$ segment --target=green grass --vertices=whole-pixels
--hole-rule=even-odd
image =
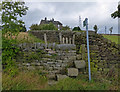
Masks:
[[[110,87],[110,83],[104,82],[102,83],[94,80],[94,79],[90,81],[88,79],[87,80],[83,74],[84,77],[80,78],[67,78],[58,82],[57,84],[48,88],[50,90],[108,90]]]
[[[32,38],[30,39],[35,39],[32,41],[36,42],[45,43],[45,42],[36,37],[30,33],[28,33],[28,36]]]
[[[42,69],[41,71],[36,71],[24,72],[20,72],[17,76],[13,77],[10,76],[4,73],[3,74],[2,80],[3,90],[117,90],[119,85],[115,84],[114,85],[108,81],[100,75],[92,76],[92,80],[90,82],[88,79],[88,75],[82,74],[81,74],[76,78],[68,78],[58,81],[58,83],[56,85],[50,86],[46,83],[48,82],[46,77],[45,76],[47,75],[42,73]]]
[[[38,72],[32,71],[28,72],[19,72],[19,74],[13,77],[8,75],[9,74],[3,73],[2,74],[2,84],[3,90],[40,90],[46,87],[47,83],[47,77],[46,79],[45,75],[42,75],[37,71]]]
[[[24,37],[21,36],[21,38],[20,37],[18,37],[17,42],[19,44],[19,43],[35,43],[35,42],[46,43],[33,35],[31,33],[26,33],[26,34],[24,34]],[[21,35],[22,35],[22,32]],[[24,32],[25,33],[25,32]]]
[[[18,35],[14,35],[11,37],[9,36],[5,38],[11,39],[12,37],[12,41],[13,40],[17,43],[15,44],[26,43],[36,43],[34,42],[46,43],[42,40],[41,40],[33,35],[27,32],[19,32]],[[7,34],[6,33],[6,35],[7,35]]]
[[[115,44],[120,44],[120,43],[117,42],[119,42],[118,39],[120,39],[120,36],[114,35],[103,35],[103,37],[109,39],[107,40],[112,40],[110,41],[117,43]]]

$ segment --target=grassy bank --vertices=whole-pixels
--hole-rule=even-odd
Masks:
[[[51,86],[49,86],[47,82],[48,82],[46,76],[40,74],[40,73],[33,71],[34,72],[30,71],[32,72],[19,72],[18,76],[12,77],[8,75],[3,73],[3,81],[2,86],[3,84],[3,90],[118,90],[118,86],[116,83],[116,85],[107,80],[100,76],[96,77],[92,77],[92,80],[90,81],[88,81],[88,75],[80,74],[82,75],[80,75],[76,78],[68,78],[58,81],[59,82],[55,85]]]
[[[120,36],[114,35],[103,35],[103,37],[109,39],[107,40],[112,40],[110,41],[117,43],[115,44],[120,44],[119,42]]]
[[[9,75],[5,73],[2,74],[2,84],[3,90],[41,90],[46,87],[47,83],[47,79],[44,75],[38,74],[40,73],[35,71],[23,72],[22,71],[20,72],[15,76],[14,77]]]
[[[39,39],[33,35],[27,32],[19,32],[17,36],[13,35],[12,37],[8,36],[5,38],[12,39],[10,38],[15,39],[16,39],[16,42],[17,44],[22,43],[31,43],[38,42],[43,43],[45,42]],[[6,33],[5,37],[7,35]]]

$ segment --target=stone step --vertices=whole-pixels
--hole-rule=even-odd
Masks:
[[[51,79],[55,80],[56,78],[55,79],[55,74],[54,73],[47,75],[47,76],[50,81]]]
[[[51,86],[57,84],[58,81],[52,80],[48,80],[48,85]]]

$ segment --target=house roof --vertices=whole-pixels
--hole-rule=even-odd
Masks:
[[[41,20],[40,24],[47,24],[51,23],[59,25],[62,25],[62,23],[58,21],[54,21],[54,19],[50,20]]]

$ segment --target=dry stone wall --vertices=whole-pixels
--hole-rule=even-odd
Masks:
[[[48,70],[50,74],[51,73],[53,72],[55,73],[59,72],[63,69],[62,68],[66,67],[72,62],[76,61],[75,63],[77,63],[77,61],[75,60],[84,60],[86,61],[86,65],[87,67],[87,54],[86,37],[86,33],[84,32],[73,32],[69,31],[64,32],[60,31],[33,31],[29,32],[31,33],[42,40],[45,40],[45,35],[43,34],[46,34],[46,41],[51,42],[46,44],[40,43],[29,44],[25,43],[19,45],[19,46],[24,53],[24,54],[33,53],[37,53],[41,51],[43,51],[42,53],[44,54],[40,55],[37,55],[40,57],[34,57],[32,61],[32,62],[25,63],[27,62],[23,62],[23,66],[24,65],[28,66],[28,69],[32,69],[33,62],[35,62],[34,66],[40,66],[37,68],[44,68]],[[111,71],[112,68],[117,69],[120,55],[119,53],[120,47],[120,45],[115,44],[115,43],[108,40],[103,37],[104,36],[94,34],[94,32],[89,33],[89,39],[90,49],[91,69],[93,74],[93,71],[102,73],[107,74]],[[71,37],[71,41],[74,37],[74,45],[72,40],[70,44],[69,38],[70,39]],[[83,66],[85,65],[84,61],[83,63],[82,62]],[[18,60],[18,61],[22,60],[23,61],[25,60],[23,59]],[[86,72],[88,72],[88,69],[86,68]],[[56,43],[60,43],[61,44],[56,44]],[[67,43],[68,44],[63,44],[63,43]],[[116,72],[116,70],[113,71]],[[24,55],[23,57],[25,57]],[[27,55],[26,57],[28,57]],[[72,66],[71,68],[73,68]],[[29,59],[28,60],[29,62]]]
[[[58,73],[70,63],[76,60],[76,45],[70,44],[53,44],[55,43],[51,44],[51,43],[46,46],[46,45],[42,43],[36,43],[32,44],[28,43],[22,43],[24,44],[19,44],[18,47],[20,47],[22,54],[22,56],[18,55],[17,62],[19,62],[19,66],[23,67],[24,66],[28,68],[29,69],[33,69],[37,68],[39,69],[44,68],[44,69],[49,71],[49,73]],[[41,53],[39,54],[37,56],[37,53]],[[46,47],[48,48],[46,50],[45,46]],[[41,51],[43,52],[40,52]],[[31,59],[28,59],[29,58]]]
[[[91,66],[91,70],[94,75],[94,72],[98,72],[96,73],[100,72],[100,73],[109,75],[110,72],[113,71],[112,75],[113,73],[113,75],[118,72],[118,66],[120,58],[119,59],[120,55],[119,52],[120,48],[119,50],[119,45],[114,43],[100,35],[90,35],[89,38],[90,55]],[[80,46],[79,52],[78,50],[79,54],[81,54],[82,57],[81,58],[86,61],[87,64],[87,50],[86,41],[84,41],[81,43],[79,43],[81,42],[77,43],[77,40],[78,40],[81,38],[76,39],[76,41],[77,44],[75,44]],[[84,39],[86,39],[86,36],[84,36]]]

